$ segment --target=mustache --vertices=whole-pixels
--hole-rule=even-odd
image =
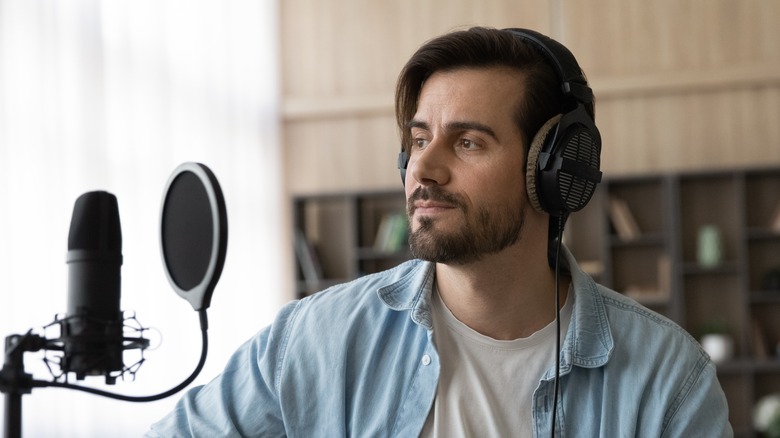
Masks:
[[[417,187],[407,200],[407,212],[411,215],[415,209],[414,203],[418,200],[431,201],[449,204],[465,211],[466,205],[457,195],[446,192],[438,186],[434,185],[426,187],[421,186]]]

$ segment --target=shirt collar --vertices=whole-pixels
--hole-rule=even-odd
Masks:
[[[387,306],[394,310],[403,311],[410,310],[413,321],[429,330],[433,327],[430,302],[435,274],[435,263],[419,260],[412,260],[401,265],[395,269],[396,273],[393,276],[396,280],[378,290],[379,297]]]
[[[572,277],[572,285],[576,295],[569,328],[562,349],[561,371],[565,373],[569,371],[572,365],[590,368],[600,367],[607,363],[614,346],[614,342],[611,332],[603,298],[594,280],[580,269],[570,251],[564,245],[563,249],[565,260]]]
[[[608,360],[614,346],[614,342],[610,329],[603,300],[593,279],[581,270],[572,254],[565,245],[562,247],[565,267],[571,273],[573,289],[576,296],[569,326],[562,348],[561,370],[564,374],[569,371],[572,365],[590,368],[604,365]],[[412,320],[428,330],[432,330],[431,299],[435,273],[435,263],[418,260],[412,260],[395,268],[389,284],[377,290],[379,297],[391,309],[399,311],[410,311]]]

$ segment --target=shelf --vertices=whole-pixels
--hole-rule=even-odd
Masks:
[[[664,295],[664,293],[660,291],[652,291],[639,294],[627,292],[625,294],[630,297],[635,299],[638,302],[646,307],[655,308],[663,307],[671,305],[671,301],[669,296]]]
[[[738,275],[740,271],[739,263],[736,261],[727,261],[719,264],[719,265],[712,267],[704,267],[695,262],[688,262],[683,264],[682,274],[686,275],[699,275],[697,276],[706,275]]]
[[[776,231],[766,228],[748,228],[746,231],[746,235],[747,239],[752,241],[767,240],[775,240],[780,242],[780,232]]]
[[[735,340],[735,358],[717,365],[718,375],[730,406],[730,419],[735,430],[750,436],[751,409],[758,397],[769,392],[780,392],[780,360],[773,359],[780,337],[780,292],[766,291],[761,281],[767,272],[780,267],[780,233],[772,230],[773,218],[780,206],[780,168],[726,169],[704,172],[688,172],[613,178],[605,178],[586,207],[570,217],[563,240],[585,270],[600,283],[634,298],[643,305],[670,318],[694,335],[715,320],[725,322]],[[386,236],[380,229],[390,216],[405,217],[405,204],[402,190],[382,192],[357,192],[295,197],[293,201],[295,228],[300,229],[321,263],[322,277],[315,281],[305,281],[301,274],[296,282],[298,295],[304,296],[362,275],[393,267],[411,257],[404,242],[388,251],[381,242]],[[717,265],[712,268],[699,265],[702,229],[714,226]],[[375,105],[368,100],[358,105]]]
[[[751,370],[756,373],[780,373],[780,359],[765,359],[763,360],[753,360],[750,364]]]
[[[780,305],[780,292],[772,291],[749,291],[749,297],[751,304],[771,304]]]
[[[665,245],[665,236],[660,233],[644,233],[633,239],[625,239],[614,235],[610,237],[610,244],[614,247],[631,247],[654,246]]]
[[[298,196],[293,199],[294,226],[315,256],[321,275],[313,281],[307,281],[304,268],[308,262],[299,256],[296,260],[299,274],[296,283],[297,295],[301,297],[312,294],[335,284],[342,283],[363,275],[391,267],[411,257],[405,243],[406,239],[405,199],[402,191],[367,191]]]
[[[714,321],[724,322],[735,340],[735,358],[717,365],[718,375],[730,406],[730,421],[738,435],[752,436],[751,419],[753,405],[761,394],[780,391],[780,359],[774,359],[776,346],[780,343],[780,292],[765,291],[762,282],[767,273],[780,268],[780,231],[774,228],[780,214],[780,168],[756,168],[752,169],[726,169],[611,178],[605,178],[588,206],[570,218],[570,235],[567,244],[574,255],[599,268],[597,281],[634,298],[647,307],[671,318],[695,336]],[[709,257],[713,260],[714,267],[702,266],[698,261]]]
[[[363,260],[408,260],[411,256],[410,252],[406,249],[398,251],[394,251],[390,252],[378,250],[372,247],[362,247],[357,249],[356,258]]]

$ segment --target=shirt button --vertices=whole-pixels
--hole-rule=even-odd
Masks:
[[[429,355],[425,354],[422,358],[422,364],[426,366],[427,366],[431,363],[431,359]]]

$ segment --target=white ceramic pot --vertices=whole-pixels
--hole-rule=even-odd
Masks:
[[[701,345],[715,363],[720,363],[733,358],[734,352],[734,343],[733,339],[730,335],[722,334],[709,334],[703,336],[701,340]]]

